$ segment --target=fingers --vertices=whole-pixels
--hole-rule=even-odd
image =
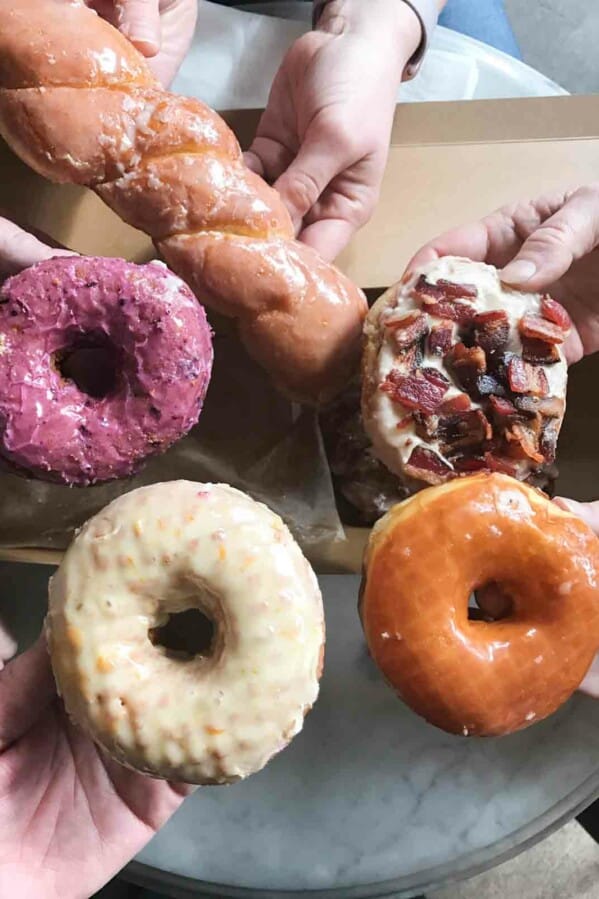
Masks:
[[[410,271],[444,256],[461,256],[477,261],[487,261],[489,250],[489,233],[488,218],[483,220],[458,227],[449,231],[422,247],[412,258],[408,264],[406,270]]]
[[[161,46],[161,29],[159,0],[120,0],[116,4],[118,28],[145,57],[154,57],[159,53]]]
[[[305,227],[299,234],[299,240],[315,249],[324,260],[332,262],[348,244],[356,229],[350,221],[343,219],[322,219]]]
[[[4,751],[9,745],[26,733],[42,712],[56,698],[56,692],[44,635],[42,634],[34,646],[10,662],[0,673],[0,752]]]
[[[553,501],[561,508],[579,517],[599,536],[599,501],[588,503],[582,503],[569,499],[558,497]]]
[[[591,252],[599,242],[599,185],[591,185],[576,191],[566,199],[562,208],[543,220],[525,241],[513,260],[503,269],[502,280],[511,285],[534,291],[540,290],[562,277],[575,261]]]
[[[60,255],[74,255],[72,251],[60,249],[51,248],[33,236],[6,219],[0,217],[0,278],[15,273],[36,263]]]
[[[319,199],[335,176],[348,166],[342,164],[326,140],[314,140],[307,138],[300,148],[296,156],[283,173],[275,182],[274,187],[280,194],[289,211],[297,231],[299,231],[302,221]]]
[[[599,698],[599,656],[596,656],[590,668],[580,686],[579,691],[595,698]]]

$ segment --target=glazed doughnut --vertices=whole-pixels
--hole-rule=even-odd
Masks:
[[[362,414],[365,428],[378,458],[411,489],[438,483],[478,470],[499,471],[539,485],[550,476],[565,407],[567,368],[562,348],[571,324],[564,309],[548,296],[517,292],[502,284],[496,268],[464,259],[445,256],[408,275],[379,299],[366,318],[363,363]]]
[[[83,485],[131,475],[147,457],[165,450],[197,422],[209,382],[213,355],[210,329],[203,310],[188,287],[160,263],[138,266],[121,260],[72,256],[47,260],[7,280],[0,288],[0,455],[19,471],[68,484]]]
[[[433,724],[454,734],[486,736],[507,734],[537,722],[555,711],[578,688],[599,646],[599,540],[581,520],[559,508],[538,491],[504,474],[481,473],[424,490],[398,505],[373,528],[366,555],[359,611],[370,653],[390,685],[413,710]],[[501,589],[509,604],[505,617],[494,621],[468,620],[468,600],[473,591],[491,584]]]
[[[140,488],[118,498],[88,522],[75,538],[50,584],[47,634],[56,682],[70,717],[122,764],[158,777],[200,784],[233,782],[257,772],[301,730],[305,714],[317,699],[324,647],[324,623],[322,601],[315,575],[281,519],[265,507],[229,486],[176,481]],[[201,610],[215,629],[208,645],[184,656],[161,645],[157,635],[170,617],[191,609]]]

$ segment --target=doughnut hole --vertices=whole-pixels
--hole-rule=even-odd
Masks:
[[[164,624],[150,629],[148,635],[151,643],[169,657],[181,661],[190,661],[198,657],[211,657],[215,650],[217,631],[215,623],[205,614],[197,608],[192,608],[184,611],[169,614]]]
[[[121,365],[121,352],[104,332],[77,332],[66,346],[54,353],[52,361],[55,369],[64,380],[73,382],[80,391],[95,399],[102,399],[114,393],[118,388]]]
[[[510,617],[514,609],[513,597],[497,582],[493,581],[476,588],[471,597],[468,609],[468,620],[483,620],[489,622],[505,620]]]

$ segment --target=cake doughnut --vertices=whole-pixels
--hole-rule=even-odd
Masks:
[[[46,260],[5,281],[0,288],[0,456],[18,471],[71,485],[84,485],[132,475],[147,457],[163,451],[188,431],[198,419],[209,382],[213,358],[211,334],[204,311],[188,287],[159,262],[141,266],[120,260],[71,256]]]
[[[178,481],[139,488],[116,499],[82,528],[50,583],[47,635],[56,683],[70,717],[122,764],[161,778],[201,784],[231,783],[258,771],[302,729],[304,717],[317,698],[324,651],[324,622],[322,600],[316,577],[282,520],[270,510],[229,486]],[[160,643],[159,634],[171,615],[199,609],[211,622],[213,633],[207,643],[183,654]]]
[[[365,323],[365,346],[363,360],[362,414],[364,426],[378,458],[405,483],[414,488],[446,481],[479,470],[499,471],[539,486],[550,475],[565,407],[567,368],[562,346],[571,325],[566,311],[549,296],[519,292],[503,285],[495,267],[455,257],[443,257],[406,276],[375,303]]]
[[[373,529],[365,556],[360,615],[370,653],[388,682],[410,708],[436,726],[455,734],[486,736],[508,734],[540,720],[554,712],[579,687],[599,647],[599,540],[582,520],[556,506],[544,494],[509,476],[484,472],[420,491],[390,511]],[[493,621],[468,619],[468,600],[474,590],[492,585],[501,591],[507,604],[503,617]]]

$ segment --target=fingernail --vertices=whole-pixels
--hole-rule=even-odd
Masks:
[[[501,273],[501,280],[506,283],[511,284],[522,284],[530,280],[536,274],[537,270],[535,263],[529,260],[516,260],[505,267]]]
[[[131,34],[129,37],[130,42],[134,45],[139,52],[146,57],[154,57],[159,53],[160,47],[158,41],[153,36],[146,34]]]

